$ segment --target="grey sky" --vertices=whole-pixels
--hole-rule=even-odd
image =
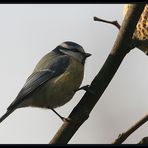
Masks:
[[[0,38],[1,42],[0,47],[1,52],[0,57],[1,76],[0,79],[1,84],[0,111],[0,115],[3,115],[10,103],[13,101],[40,58],[53,49],[62,42],[68,40],[76,42],[83,46],[87,52],[92,53],[92,57],[87,60],[85,68],[85,77],[82,85],[90,84],[90,83],[102,66],[110,51],[116,38],[118,31],[114,26],[93,21],[93,16],[98,16],[98,17],[110,20],[118,20],[120,24],[122,21],[122,10],[123,4],[50,4],[12,4],[0,4]],[[147,113],[147,105],[148,101],[147,96],[147,89],[148,57],[143,53],[137,49],[135,49],[129,53],[122,63],[118,71],[99,101],[91,113],[89,119],[84,123],[73,137],[69,143],[79,143],[77,144],[88,143],[98,144],[103,143],[111,143],[117,136],[128,128],[134,123]],[[17,110],[12,114],[3,122],[0,125],[0,143],[16,143],[25,144],[48,143],[58,129],[62,124],[62,121],[52,112],[53,111],[35,108],[25,108]],[[55,109],[62,115],[67,117],[71,111],[78,102],[84,93],[84,91],[78,91],[71,101],[62,107]],[[125,143],[136,143],[147,134],[148,128],[146,123],[132,135],[128,139]]]

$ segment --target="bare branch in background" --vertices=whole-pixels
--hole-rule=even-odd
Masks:
[[[130,128],[125,132],[119,135],[117,139],[113,142],[111,143],[114,144],[121,144],[135,131],[145,123],[148,121],[148,114],[146,115],[136,123]]]
[[[148,145],[148,137],[145,137],[137,144]]]

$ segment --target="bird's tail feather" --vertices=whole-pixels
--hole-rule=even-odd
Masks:
[[[7,111],[0,119],[0,123],[10,115],[15,109],[10,109],[12,110],[7,110]]]

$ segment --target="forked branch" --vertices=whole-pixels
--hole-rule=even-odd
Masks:
[[[50,142],[50,144],[67,144],[72,137],[83,123],[88,119],[90,113],[100,98],[110,82],[118,69],[122,61],[126,55],[130,50],[130,44],[132,40],[132,36],[135,29],[136,25],[145,6],[145,4],[133,4],[133,5],[128,12],[128,15],[126,15],[124,20],[119,31],[117,38],[111,51],[103,66],[97,75],[92,82],[90,86],[90,89],[97,95],[94,95],[88,91],[86,92],[80,101],[73,110],[70,114],[68,118],[72,119],[69,121],[65,121],[53,138]]]

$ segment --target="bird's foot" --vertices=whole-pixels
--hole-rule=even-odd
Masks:
[[[83,90],[84,90],[96,96],[97,95],[91,88],[90,90],[90,85],[86,85],[84,86],[83,86],[77,89],[76,91]]]
[[[63,122],[68,122],[72,119],[69,118],[66,118],[62,116],[53,109],[52,108],[48,108],[51,109]]]
[[[62,117],[62,121],[65,122],[70,122],[72,120],[69,118]]]

